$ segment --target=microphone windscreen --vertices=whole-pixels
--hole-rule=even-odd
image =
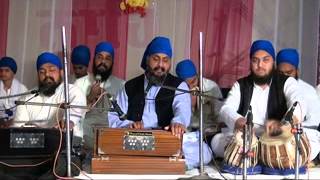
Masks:
[[[96,82],[99,82],[100,83],[102,78],[100,74],[97,74],[95,77]]]
[[[24,105],[26,103],[23,101],[15,101],[14,103],[17,105]]]

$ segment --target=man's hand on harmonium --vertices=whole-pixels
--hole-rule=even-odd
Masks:
[[[137,129],[143,129],[144,127],[143,122],[141,121],[136,121],[128,126],[130,127],[128,128]]]
[[[171,123],[170,125],[165,127],[164,129],[170,131],[171,129],[172,135],[179,137],[180,138],[181,138],[183,134],[186,130],[185,126],[183,124],[177,123]]]

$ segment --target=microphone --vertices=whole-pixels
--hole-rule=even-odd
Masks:
[[[101,83],[101,80],[102,78],[100,74],[97,74],[95,77],[96,83]]]
[[[114,99],[112,95],[108,94],[107,95],[107,96],[111,103],[115,112],[118,114],[120,120],[123,120],[127,119],[127,115],[123,112],[117,102],[118,101]]]
[[[247,114],[247,119],[246,117],[247,121],[246,124],[249,125],[253,125],[253,119],[252,108],[250,104]]]
[[[0,99],[7,99],[16,97],[23,96],[31,94],[35,94],[39,93],[39,90],[33,90],[29,91],[22,93],[12,95],[6,96],[1,96]]]
[[[281,121],[282,126],[283,125],[287,123],[287,122],[291,122],[293,114],[294,111],[296,106],[297,106],[298,102],[297,101],[295,102],[294,103],[290,109],[285,115],[283,119]]]

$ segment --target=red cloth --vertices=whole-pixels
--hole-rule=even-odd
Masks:
[[[249,70],[249,51],[252,39],[253,9],[253,0],[193,0],[193,7],[191,47],[191,57],[198,68],[199,66],[199,31],[203,32],[204,49],[203,66],[203,76],[213,80],[218,83],[220,87],[227,88],[232,86],[237,79],[248,74]]]
[[[7,37],[8,26],[8,22],[9,4],[9,0],[1,0],[0,3],[1,10],[0,13],[0,57],[2,57],[6,55]]]

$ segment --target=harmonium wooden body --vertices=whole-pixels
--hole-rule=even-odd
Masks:
[[[95,129],[95,142],[92,163],[92,173],[128,174],[185,174],[185,161],[182,157],[181,152],[182,145],[181,144],[181,139],[171,134],[171,132],[160,130],[146,130],[124,129],[99,127]]]

